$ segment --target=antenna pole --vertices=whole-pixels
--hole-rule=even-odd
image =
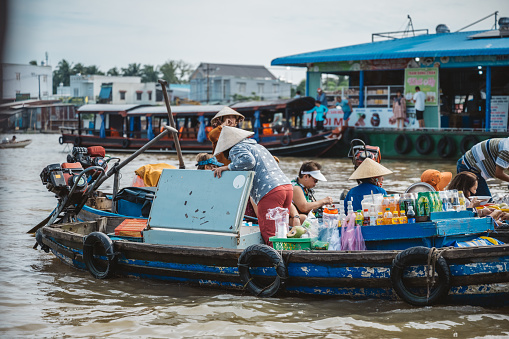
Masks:
[[[498,11],[495,12],[477,21],[462,28],[456,31],[457,32],[463,31],[462,30],[474,25],[494,15],[495,17],[495,30],[496,28],[496,20],[498,12]]]

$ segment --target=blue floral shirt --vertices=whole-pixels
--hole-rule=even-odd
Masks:
[[[253,139],[245,139],[230,148],[229,159],[231,162],[228,166],[229,170],[234,171],[255,171],[253,182],[253,186],[250,195],[256,204],[269,192],[276,187],[283,185],[290,185],[290,181],[279,167],[273,156],[264,146],[260,145]]]

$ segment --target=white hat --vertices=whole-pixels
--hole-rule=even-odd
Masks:
[[[233,115],[238,116],[239,118],[239,123],[243,121],[245,117],[241,114],[234,110],[229,107],[226,106],[220,110],[211,120],[211,124],[214,124],[215,120],[220,118],[224,116]]]
[[[238,143],[243,140],[254,135],[254,132],[245,131],[245,130],[233,127],[228,126],[224,126],[221,131],[220,137],[219,137],[214,154],[214,156],[230,148]]]
[[[363,179],[377,177],[393,173],[393,172],[377,162],[369,158],[366,158],[353,173],[350,177],[349,180],[356,179]]]
[[[313,171],[301,171],[301,175],[302,173],[304,175],[307,174],[318,180],[323,181],[327,181],[327,180],[323,174],[322,174],[320,170],[315,170]]]

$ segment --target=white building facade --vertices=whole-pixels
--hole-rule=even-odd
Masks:
[[[258,96],[262,100],[274,100],[287,98],[291,98],[291,83],[279,80],[269,71],[264,66],[252,65],[238,65],[216,64],[201,63],[190,77],[191,91],[191,100],[195,100],[204,103],[227,103],[235,101],[240,97],[249,97]]]
[[[52,94],[52,85],[53,81],[52,68],[51,66],[42,66],[4,63],[2,65],[3,88],[2,99],[5,101],[13,101],[17,98],[21,100],[34,99],[48,99]]]

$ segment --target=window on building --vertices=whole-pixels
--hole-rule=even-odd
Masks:
[[[238,83],[238,92],[241,93],[245,93],[246,91],[246,83],[242,82]]]
[[[279,84],[273,84],[273,93],[279,93]]]
[[[151,101],[152,99],[152,91],[148,91],[148,100]]]
[[[16,80],[20,80],[20,73],[18,72],[15,73],[16,77]]]
[[[47,82],[47,75],[43,75],[43,82]]]
[[[263,94],[264,90],[264,85],[263,83],[259,83],[257,84],[258,88],[258,94]]]
[[[78,88],[74,88],[73,91],[73,96],[75,97],[79,97],[79,90]]]
[[[137,91],[136,94],[136,100],[140,101],[141,99],[142,101],[142,93],[141,91]]]
[[[125,97],[126,91],[119,91],[120,96],[120,100],[125,100]]]

